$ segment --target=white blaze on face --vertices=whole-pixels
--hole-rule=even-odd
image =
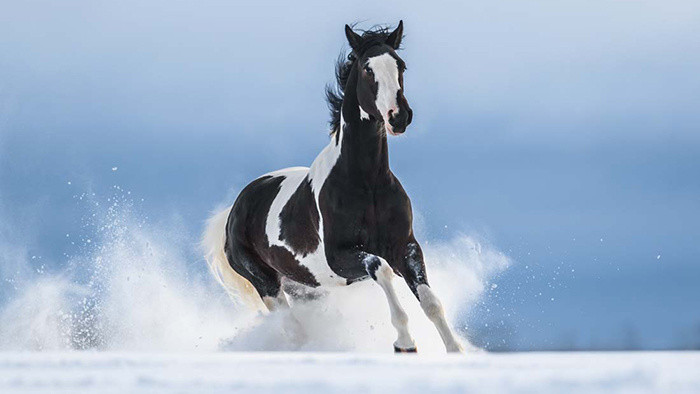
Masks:
[[[389,111],[398,112],[397,94],[400,88],[399,79],[399,74],[397,61],[389,53],[385,53],[375,57],[368,58],[368,65],[372,70],[374,74],[375,80],[378,84],[378,89],[376,102],[376,106],[383,118],[387,131],[393,134],[389,121]]]

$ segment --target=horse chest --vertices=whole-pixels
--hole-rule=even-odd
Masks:
[[[371,253],[382,255],[392,248],[394,243],[398,242],[407,235],[410,230],[410,207],[408,199],[403,191],[394,187],[385,186],[372,189],[362,189],[340,188],[328,192],[326,201],[321,203],[321,209],[324,219],[324,232],[325,242],[330,245],[338,245],[342,247],[353,246]]]

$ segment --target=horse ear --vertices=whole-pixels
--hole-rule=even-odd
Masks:
[[[350,26],[346,24],[345,27],[345,31],[346,37],[352,49],[356,52],[360,49],[361,36],[354,32]]]
[[[386,44],[392,47],[392,48],[397,49],[400,47],[401,41],[403,37],[403,21],[401,20],[398,25],[396,29],[389,35],[386,41]]]

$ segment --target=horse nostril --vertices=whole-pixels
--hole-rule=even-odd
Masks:
[[[388,112],[388,120],[390,121],[393,117],[394,110],[392,109],[391,108]]]
[[[399,112],[389,118],[389,124],[393,126],[394,127],[402,127],[406,126],[410,115],[407,112],[407,111],[401,110]],[[394,111],[390,111],[391,114]]]

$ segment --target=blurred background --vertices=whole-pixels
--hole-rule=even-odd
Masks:
[[[342,25],[358,21],[358,28],[405,22],[406,95],[416,114],[405,136],[390,139],[391,166],[412,197],[422,242],[438,241],[463,233],[485,239],[511,258],[511,267],[489,283],[489,290],[464,319],[473,342],[490,350],[700,349],[700,82],[700,3],[693,1],[576,1],[563,3],[355,1],[339,4],[311,1],[290,3],[207,1],[42,2],[30,1],[0,3],[0,263],[2,304],[13,296],[13,285],[24,270],[61,272],[69,255],[80,253],[70,235],[80,233],[84,214],[77,198],[85,192],[108,193],[116,186],[130,192],[149,222],[178,222],[192,247],[191,267],[206,270],[194,246],[210,209],[233,201],[238,190],[260,174],[283,167],[309,165],[328,140],[328,113],[322,89],[333,81],[334,61],[347,48]]]

